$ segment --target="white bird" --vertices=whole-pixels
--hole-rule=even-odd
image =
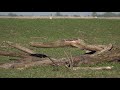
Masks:
[[[52,19],[52,16],[50,16],[50,19]]]

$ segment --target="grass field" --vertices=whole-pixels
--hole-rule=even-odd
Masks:
[[[64,49],[67,52],[71,52],[73,56],[76,56],[81,54],[85,51],[80,51],[79,49],[75,48],[38,48],[30,47],[28,43],[32,41],[37,42],[42,42],[55,41],[60,39],[64,39],[79,38],[85,40],[87,43],[92,44],[107,44],[111,43],[114,45],[120,45],[120,20],[114,19],[51,19],[53,20],[47,19],[10,19],[0,18],[0,45],[3,46],[2,42],[5,41],[10,41],[14,42],[19,43],[24,46],[34,50],[40,53],[43,53],[55,58],[59,58],[66,57],[64,53]],[[111,77],[115,78],[120,77],[120,64],[118,63],[108,63],[104,62],[99,64],[93,65],[88,65],[91,66],[113,66],[115,67],[111,70],[103,70],[97,71],[85,70],[69,71],[65,68],[60,66],[58,71],[54,71],[54,67],[50,66],[39,66],[29,68],[24,70],[10,69],[6,70],[4,69],[0,69],[0,78],[49,78],[96,78],[100,77],[101,78],[107,78]],[[9,62],[11,61],[9,57],[0,56],[0,63]],[[7,47],[8,48],[2,47],[0,47],[0,51],[1,50],[11,51],[9,50],[18,51],[14,49]],[[87,65],[81,65],[84,66],[89,66]]]

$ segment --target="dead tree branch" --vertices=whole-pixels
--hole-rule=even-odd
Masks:
[[[112,44],[106,45],[90,45],[86,44],[83,40],[79,39],[74,39],[76,40],[60,40],[53,42],[43,43],[39,43],[31,42],[30,45],[34,47],[45,48],[51,48],[64,47],[68,46],[72,47],[76,47],[82,50],[90,51],[91,52],[95,52],[93,56],[104,52],[110,50],[112,48]]]
[[[73,67],[73,70],[110,70],[114,67],[112,66],[108,66],[104,67]]]
[[[20,45],[21,44],[16,44],[8,41],[4,42],[6,43],[10,46],[15,48],[23,52],[20,52],[22,53],[4,51],[0,51],[0,55],[2,56],[19,57],[21,58],[13,62],[1,64],[0,67],[1,68],[7,68],[5,69],[12,68],[26,68],[34,66],[47,65],[65,66],[69,64],[69,65],[73,67],[77,66],[81,64],[94,64],[99,63],[105,61],[109,62],[114,61],[120,61],[120,47],[113,46],[112,44],[106,45],[90,45],[86,44],[83,40],[77,39],[75,40],[59,40],[55,42],[45,43],[33,43],[29,44],[32,46],[39,47],[45,47],[49,48],[51,47],[55,48],[60,47],[65,47],[67,46],[81,48],[79,49],[88,51],[87,50],[95,53],[88,53],[83,55],[75,56],[73,57],[72,55],[68,56],[68,55],[65,51],[67,58],[61,59],[50,58],[48,55],[40,54],[37,53],[32,50],[29,49]],[[95,70],[98,70],[98,68],[96,69],[95,67]],[[89,69],[91,69],[90,67]]]
[[[6,43],[10,46],[22,51],[29,54],[35,54],[35,52],[27,48],[23,47],[18,44],[14,44],[14,43],[9,41],[5,41],[5,43]]]
[[[50,62],[51,62],[55,65],[59,65],[55,63],[53,59],[46,55],[42,54],[35,53],[34,51],[20,45],[19,44],[7,41],[4,41],[4,43],[6,43],[10,46],[15,48],[23,52],[19,53],[13,52],[4,51],[0,51],[0,56],[4,56],[17,57],[22,58],[20,59],[15,62],[10,63],[6,63],[0,66],[0,67],[7,68],[15,67],[13,68],[23,66],[23,68],[25,63],[27,66],[27,63],[29,68],[29,63],[31,67],[32,63],[34,64],[32,65],[37,65],[33,63],[35,63],[35,61],[38,61],[42,59],[40,58],[48,58]]]
[[[18,53],[5,51],[0,51],[0,56],[8,56],[15,57],[19,57],[24,58],[30,56],[28,54]]]

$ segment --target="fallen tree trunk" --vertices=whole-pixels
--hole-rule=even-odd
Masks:
[[[35,42],[31,42],[30,45],[34,47],[45,48],[52,48],[65,47],[69,46],[74,47],[75,47],[86,50],[95,51],[99,51],[105,48],[105,45],[87,45],[83,40],[79,39],[75,39],[71,40],[59,40],[54,42],[42,43]]]
[[[0,55],[2,56],[19,57],[21,58],[13,62],[1,64],[0,67],[1,68],[7,68],[5,69],[12,68],[27,68],[32,66],[49,65],[65,66],[69,67],[71,64],[74,67],[79,65],[82,64],[94,64],[106,61],[108,62],[115,61],[120,61],[120,47],[114,46],[110,44],[108,45],[88,45],[83,42],[85,41],[79,40],[60,40],[62,41],[57,41],[57,43],[55,42],[51,44],[49,43],[43,44],[45,43],[40,44],[40,45],[35,43],[31,43],[31,46],[48,47],[53,47],[66,46],[70,46],[79,48],[83,50],[89,50],[90,52],[91,53],[86,53],[83,55],[82,55],[71,57],[68,56],[67,58],[59,59],[51,58],[46,55],[45,56],[42,54],[38,54],[35,52],[29,49],[19,45],[20,44],[14,44],[10,42],[5,42],[10,46],[15,48],[23,52],[19,53],[4,51],[0,51]],[[54,44],[53,46],[51,45]]]
[[[28,58],[23,58],[19,60],[13,62],[1,64],[0,67],[1,68],[9,69],[10,68],[28,68],[33,66],[37,66],[50,65],[55,65],[54,63],[49,60],[49,58],[45,58],[31,57],[26,57]],[[106,61],[108,62],[112,61],[116,61],[120,60],[120,56],[118,57],[119,56],[115,57],[117,56],[112,56],[112,59],[111,57],[107,59],[109,60],[107,60],[104,58],[100,59],[99,57],[99,59],[96,57],[97,58],[93,57],[89,56],[91,55],[79,55],[81,56],[73,57],[73,65],[72,63],[73,67],[74,67],[78,66],[82,64],[86,64],[91,65],[89,64],[94,64]],[[66,66],[66,64],[68,68],[70,64],[68,59],[66,58],[60,59],[56,59],[52,58],[52,61],[53,59],[55,63],[59,66]]]
[[[31,42],[30,45],[35,47],[44,48],[50,48],[65,47],[67,46],[76,47],[82,50],[89,51],[89,53],[85,53],[85,55],[81,55],[76,57],[73,57],[73,61],[76,62],[77,60],[77,64],[80,63],[87,63],[87,64],[91,63],[95,63],[105,61],[119,61],[120,59],[120,47],[116,46],[111,45],[113,44],[105,45],[92,45],[86,44],[83,40],[79,39],[74,39],[70,40],[59,40],[54,42],[42,43],[37,43]]]
[[[23,47],[16,43],[14,44],[13,42],[5,41],[4,42],[6,43],[10,46],[22,51],[29,54],[35,54],[35,52],[27,48]]]
[[[99,54],[106,51],[110,50],[112,48],[112,44],[106,45],[90,45],[86,44],[83,40],[79,39],[74,39],[76,40],[60,40],[53,42],[43,43],[39,43],[31,42],[30,45],[34,47],[45,48],[52,48],[65,47],[69,46],[72,47],[76,47],[82,50],[91,51],[89,52],[94,52],[95,54],[93,55]]]
[[[1,63],[0,68],[7,68],[5,69],[11,68],[24,67],[28,66],[27,67],[36,65],[40,64],[41,66],[41,63],[37,62],[42,60],[40,59],[43,58],[47,58],[48,59],[47,62],[49,59],[49,62],[54,63],[52,64],[57,65],[50,57],[44,54],[40,54],[35,52],[34,51],[20,45],[12,42],[6,41],[3,42],[6,43],[10,46],[15,48],[23,52],[19,53],[13,52],[4,51],[0,51],[0,56],[5,56],[14,57],[18,57],[22,59],[19,59],[16,61],[8,63],[2,64]],[[43,65],[44,62],[42,62]]]

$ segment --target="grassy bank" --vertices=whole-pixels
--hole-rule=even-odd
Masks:
[[[59,58],[66,57],[64,53],[64,49],[67,52],[71,52],[73,56],[76,56],[82,54],[83,52],[76,48],[38,48],[30,47],[28,43],[32,41],[37,42],[42,42],[55,41],[59,39],[60,39],[81,38],[90,44],[107,44],[111,43],[115,45],[120,45],[120,20],[110,19],[51,19],[53,20],[45,19],[2,19],[1,17],[0,22],[0,43],[2,47],[2,40],[3,41],[10,41],[14,42],[19,43],[24,46],[28,47],[40,53],[43,53],[55,58]],[[100,64],[97,64],[101,66],[101,65],[105,66],[106,65],[112,65],[116,68],[110,71],[101,71],[81,70],[70,72],[72,71],[68,71],[63,67],[59,67],[59,71],[54,71],[52,66],[40,67],[35,67],[23,70],[24,71],[14,70],[8,70],[0,69],[0,77],[120,77],[120,67],[119,63],[104,63]],[[0,56],[0,62],[8,62],[10,61],[10,57],[6,57]],[[3,48],[0,48],[2,50],[6,50],[11,51],[9,50],[18,51],[12,48],[6,48],[8,49],[1,47]]]

